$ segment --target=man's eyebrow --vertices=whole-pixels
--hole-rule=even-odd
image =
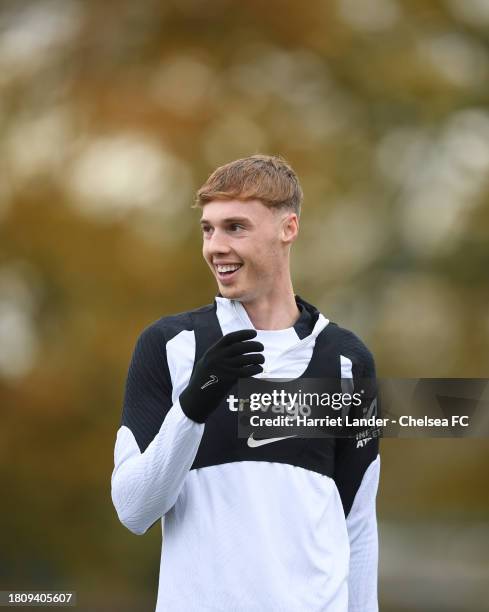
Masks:
[[[222,220],[222,223],[228,224],[233,223],[251,223],[250,219],[246,217],[230,217]],[[201,225],[208,224],[212,224],[207,219],[203,218],[199,221]]]

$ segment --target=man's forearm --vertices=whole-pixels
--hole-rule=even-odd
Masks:
[[[347,518],[347,526],[350,543],[349,603],[348,612],[378,612],[378,535],[376,515],[376,496],[378,487],[380,467],[380,455],[378,455],[365,472],[361,485],[358,490],[350,512]]]
[[[169,411],[158,433],[142,454],[129,428],[123,427],[119,430],[114,455],[115,465],[111,481],[112,499],[120,520],[132,533],[142,534],[173,507],[196,455],[203,433],[204,425],[195,422],[183,414],[178,400]]]

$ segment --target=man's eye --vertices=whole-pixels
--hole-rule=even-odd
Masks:
[[[205,234],[210,233],[211,229],[209,226],[202,226],[202,232]]]
[[[233,232],[236,231],[240,231],[238,230],[243,229],[245,228],[241,225],[236,223],[232,223],[234,224],[231,224],[230,228]]]

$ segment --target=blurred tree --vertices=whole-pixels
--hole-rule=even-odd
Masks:
[[[296,3],[292,1],[248,2],[186,0],[103,3],[92,0],[3,1],[0,6],[0,120],[2,172],[0,199],[0,473],[7,495],[1,511],[0,587],[5,588],[75,588],[101,602],[102,592],[120,594],[135,593],[152,605],[157,582],[158,528],[137,540],[118,523],[110,499],[110,472],[126,371],[137,334],[155,318],[210,302],[216,290],[201,258],[198,212],[189,210],[194,191],[216,165],[257,151],[284,155],[297,170],[306,194],[301,233],[293,260],[296,291],[318,305],[332,319],[356,331],[373,348],[380,376],[487,376],[489,361],[489,331],[487,269],[489,258],[489,110],[489,9],[480,1],[375,0]],[[486,440],[384,440],[379,516],[399,520],[407,514],[487,521],[488,495],[485,484],[489,458]]]

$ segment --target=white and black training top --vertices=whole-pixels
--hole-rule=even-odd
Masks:
[[[375,504],[379,478],[380,461],[378,437],[358,446],[355,438],[289,438],[253,447],[237,435],[237,412],[232,412],[224,400],[204,424],[195,423],[182,412],[178,398],[188,383],[194,364],[207,348],[228,332],[254,327],[241,303],[218,296],[212,304],[192,311],[164,317],[149,325],[139,336],[128,372],[121,423],[116,438],[112,479],[112,499],[120,521],[135,534],[143,534],[160,518],[164,531],[156,612],[377,612],[378,539]],[[285,378],[320,377],[350,379],[349,385],[358,378],[376,376],[372,354],[355,334],[329,321],[315,308],[296,295],[300,316],[294,327],[282,330],[258,331],[256,339],[264,344],[264,378]]]

